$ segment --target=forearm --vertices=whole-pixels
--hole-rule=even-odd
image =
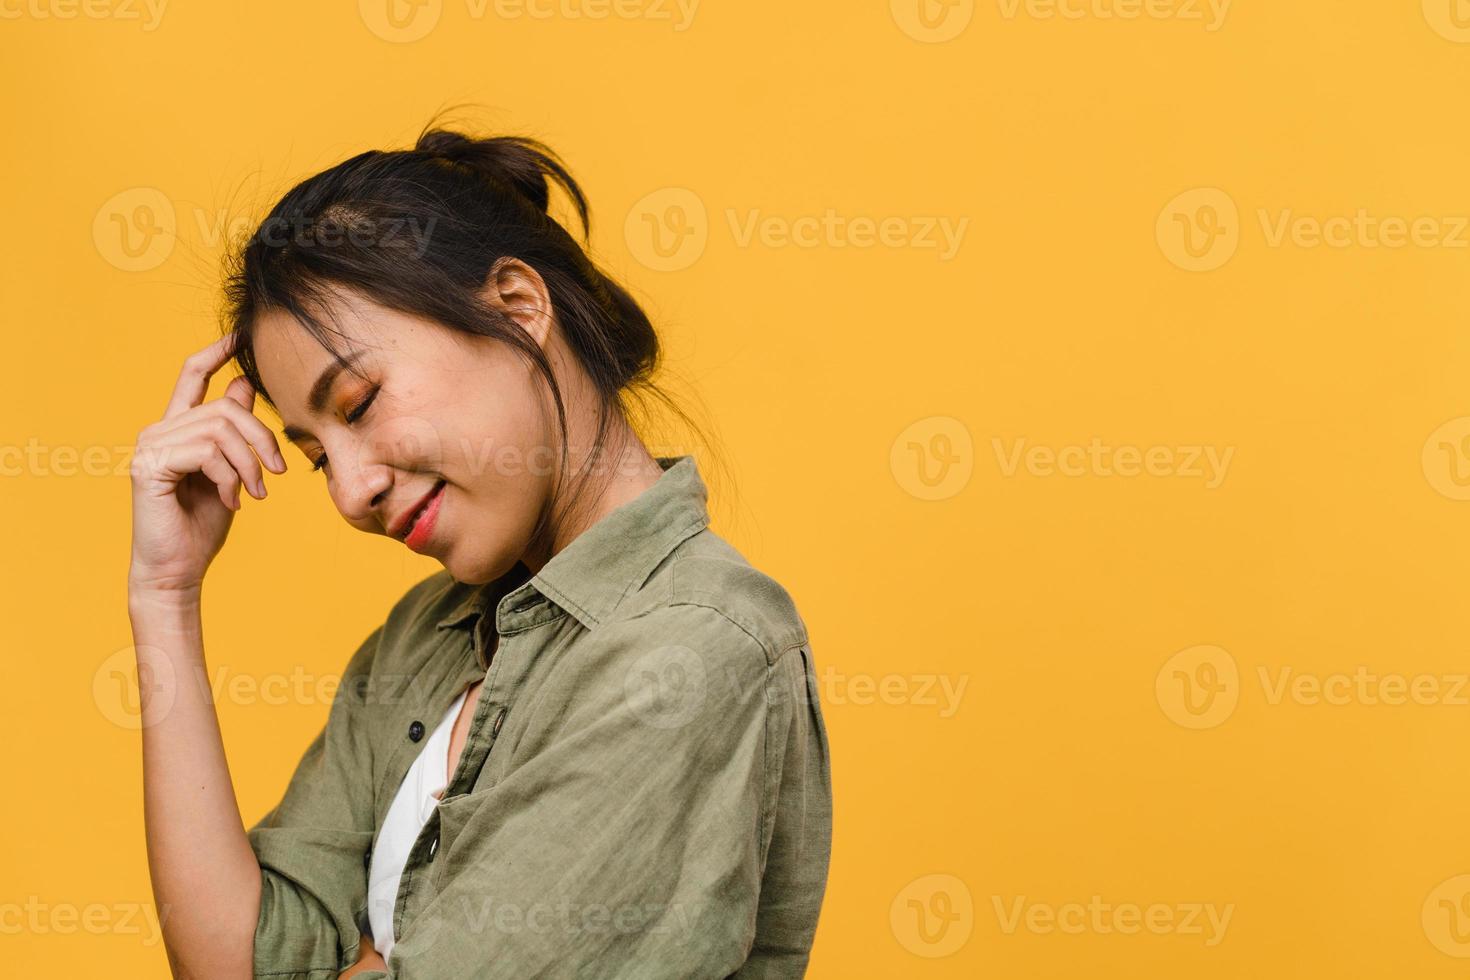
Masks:
[[[387,971],[386,963],[373,946],[373,941],[370,936],[362,935],[360,939],[359,954],[357,961],[345,971],[339,975],[339,980],[343,980],[373,971]]]
[[[245,831],[231,781],[214,704],[205,678],[199,591],[154,592],[130,587],[129,610],[138,664],[141,710],[146,836],[151,879],[171,963],[180,978],[233,980],[252,977],[253,945],[260,900],[260,870]]]

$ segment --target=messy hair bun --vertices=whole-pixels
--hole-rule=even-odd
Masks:
[[[448,164],[472,171],[489,180],[499,182],[523,196],[542,212],[548,211],[550,197],[548,179],[560,186],[573,202],[584,227],[588,231],[588,207],[579,186],[555,154],[541,142],[527,137],[503,136],[475,139],[445,128],[426,131],[418,140],[415,149]]]

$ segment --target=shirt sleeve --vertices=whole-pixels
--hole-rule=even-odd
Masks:
[[[570,650],[532,703],[510,706],[522,719],[499,737],[511,740],[511,769],[493,786],[444,801],[438,808],[440,842],[425,885],[433,894],[391,951],[387,970],[360,974],[364,980],[484,977],[725,977],[739,970],[754,942],[762,872],[791,721],[804,697],[804,674],[773,667],[761,642],[709,606],[675,605],[597,628],[586,643]]]
[[[254,940],[254,976],[281,980],[332,980],[355,959],[366,902],[367,872],[363,864],[373,838],[373,818],[371,750],[361,719],[365,685],[383,631],[382,625],[368,636],[351,658],[335,694],[325,725],[303,754],[280,802],[246,832],[261,869],[261,900]]]

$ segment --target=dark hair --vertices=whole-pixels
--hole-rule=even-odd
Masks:
[[[587,241],[591,235],[590,211],[584,194],[561,160],[539,140],[517,136],[477,138],[430,124],[411,150],[365,151],[298,184],[283,197],[234,256],[225,281],[225,329],[238,334],[234,359],[266,403],[275,406],[260,380],[251,333],[257,316],[270,309],[288,313],[328,350],[340,355],[323,314],[330,318],[332,288],[345,287],[387,308],[426,318],[454,330],[504,342],[534,364],[550,388],[557,410],[563,474],[568,460],[566,412],[561,391],[544,351],[516,322],[483,302],[478,295],[501,258],[514,257],[534,269],[544,281],[565,340],[600,394],[599,421],[590,461],[600,461],[615,412],[632,424],[630,395],[652,394],[693,428],[687,414],[650,378],[660,362],[660,343],[648,316],[629,292],[604,273],[549,211],[551,183],[560,187],[571,201]],[[547,507],[533,537],[540,536],[552,515]]]

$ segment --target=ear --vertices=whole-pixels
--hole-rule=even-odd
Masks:
[[[529,334],[539,346],[545,347],[552,320],[552,305],[548,290],[541,276],[530,266],[518,259],[507,257],[497,261],[488,275],[481,295],[483,300],[511,318]]]

